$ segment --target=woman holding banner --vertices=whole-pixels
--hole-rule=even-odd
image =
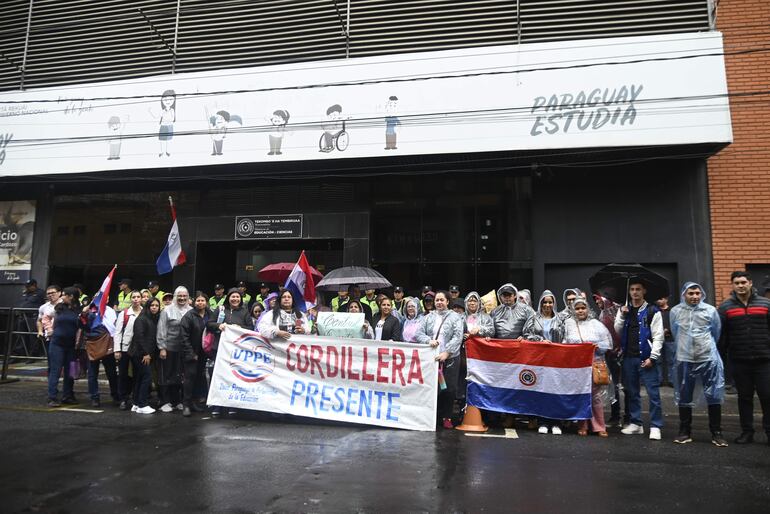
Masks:
[[[564,321],[564,335],[563,342],[569,344],[576,344],[587,343],[595,345],[594,363],[606,366],[603,355],[612,348],[612,337],[604,324],[599,320],[589,317],[589,309],[587,301],[584,297],[578,295],[573,302],[571,308],[572,315]],[[604,398],[606,391],[606,384],[598,384],[593,379],[591,391],[592,408],[591,429],[601,437],[608,437],[604,420]],[[583,436],[588,435],[588,420],[580,420],[578,427],[578,435]]]
[[[238,288],[232,288],[228,290],[226,302],[213,312],[206,325],[207,330],[215,335],[216,339],[214,346],[214,354],[210,358],[211,362],[216,362],[216,353],[221,335],[227,325],[233,325],[238,326],[247,330],[254,330],[254,325],[248,309],[243,302],[241,293]],[[218,406],[211,406],[211,413],[213,417],[219,417],[221,412]],[[238,412],[233,408],[228,411],[229,415],[234,415]]]
[[[361,303],[357,300],[350,300],[346,306],[347,308],[347,312],[355,314],[360,313],[364,313],[364,317],[366,314],[363,310]],[[365,339],[374,339],[374,331],[369,323],[365,318],[361,331],[361,337]]]
[[[453,408],[457,387],[460,363],[460,351],[462,342],[464,322],[461,316],[455,312],[448,309],[449,299],[448,293],[440,290],[435,296],[434,301],[435,309],[425,316],[416,334],[416,339],[418,343],[431,345],[439,351],[436,360],[440,361],[439,374],[440,383],[438,405],[438,415],[444,428],[449,429],[453,428],[452,420]]]
[[[267,311],[260,322],[258,328],[259,333],[265,337],[272,339],[279,337],[283,339],[289,339],[292,334],[310,334],[310,328],[307,317],[304,313],[299,310],[292,294],[289,290],[284,290],[281,294],[278,301],[272,311]]]
[[[391,300],[386,296],[381,300],[379,312],[375,316],[374,325],[375,323],[374,332],[375,336],[374,339],[380,340],[401,341],[402,337],[401,324],[393,313]]]

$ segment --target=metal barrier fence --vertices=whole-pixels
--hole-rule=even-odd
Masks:
[[[9,365],[12,360],[47,360],[47,349],[44,341],[38,338],[36,324],[38,309],[30,308],[0,307],[0,326],[4,328],[5,337],[3,339],[5,343],[3,355],[2,372],[0,376],[0,381],[8,382],[7,374]]]

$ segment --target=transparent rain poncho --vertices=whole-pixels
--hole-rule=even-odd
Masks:
[[[717,349],[717,343],[720,333],[721,325],[717,310],[712,306],[704,302],[705,292],[699,284],[687,281],[682,288],[681,303],[672,308],[670,315],[671,327],[676,346],[674,373],[674,396],[676,404],[681,407],[692,407],[703,398],[708,405],[721,404],[724,400],[724,366]],[[684,293],[691,288],[699,288],[702,294],[700,302],[696,305],[687,304]]]
[[[493,310],[491,315],[495,328],[495,337],[501,339],[516,339],[522,336],[524,325],[529,318],[534,315],[533,309],[527,305],[516,301],[518,291],[510,282],[500,287],[497,292],[500,305]],[[514,302],[510,305],[504,305],[501,293],[504,289],[512,291]]]

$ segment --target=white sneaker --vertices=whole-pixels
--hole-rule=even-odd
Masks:
[[[626,435],[643,434],[644,430],[643,426],[638,425],[631,423],[624,427],[621,431],[621,433]]]
[[[541,434],[548,434],[548,427],[546,426],[540,426],[538,429],[538,433]]]
[[[140,414],[152,414],[157,411],[156,410],[148,405],[146,406],[141,408],[137,408],[136,412]]]
[[[137,412],[139,409],[134,403],[131,408],[131,412]]]
[[[176,410],[182,411],[184,408],[184,407],[183,403],[178,403],[175,407]]]
[[[649,439],[652,440],[661,440],[661,432],[660,428],[654,427],[650,427]]]
[[[171,404],[170,403],[166,403],[161,407],[160,408],[161,411],[165,413],[169,413],[173,411],[173,408]]]
[[[560,427],[555,425],[551,428],[552,435],[562,435],[562,431]]]

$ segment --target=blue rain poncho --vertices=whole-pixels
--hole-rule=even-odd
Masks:
[[[705,302],[705,291],[698,283],[686,282],[681,290],[681,303],[672,308],[670,315],[671,329],[676,345],[675,360],[674,395],[676,404],[681,407],[692,407],[695,403],[694,399],[698,397],[695,393],[696,385],[701,386],[708,405],[724,403],[724,366],[717,349],[717,342],[720,336],[721,322],[716,308]],[[685,296],[686,290],[697,287],[701,292],[701,301],[696,305],[691,305],[686,302]]]

